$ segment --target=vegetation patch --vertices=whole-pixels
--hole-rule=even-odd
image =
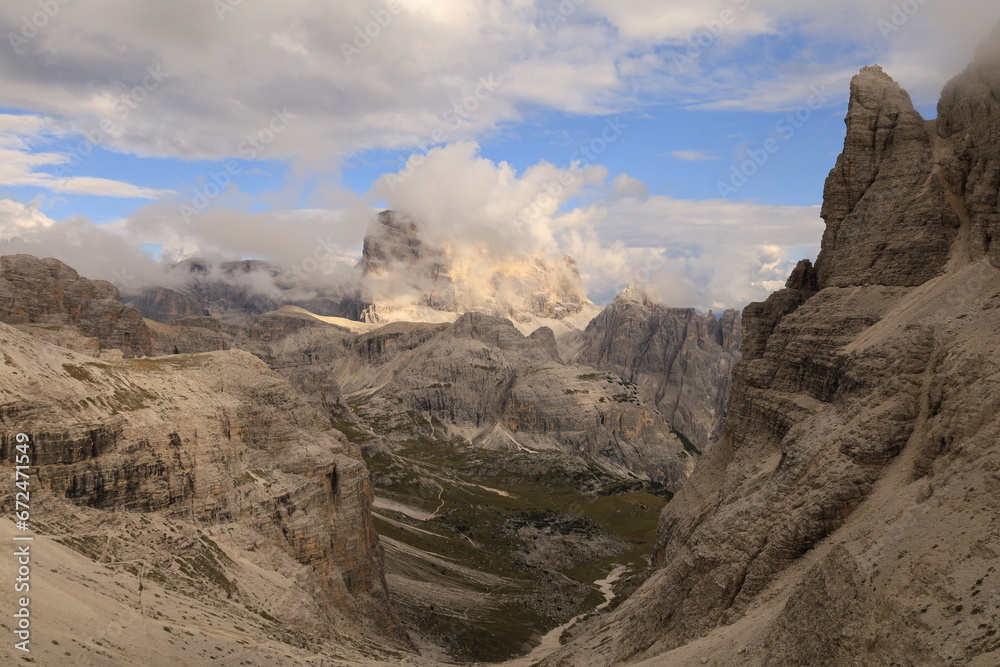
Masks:
[[[88,370],[82,367],[71,364],[63,364],[62,366],[68,375],[79,381],[95,384],[98,382],[95,379]]]

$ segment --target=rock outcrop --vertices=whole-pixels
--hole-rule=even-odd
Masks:
[[[128,357],[148,355],[152,353],[152,334],[139,312],[122,304],[117,289],[111,283],[81,278],[74,269],[55,259],[40,259],[27,255],[0,256],[0,322],[12,325],[34,324],[74,328],[86,337],[96,339],[101,348],[119,349]]]
[[[969,242],[974,253],[987,255],[994,266],[1000,267],[1000,216],[997,212],[1000,186],[1000,158],[995,149],[1000,141],[1000,125],[995,118],[998,108],[997,96],[1000,91],[1000,25],[977,51],[975,60],[964,73],[953,79],[944,89],[938,108],[936,134],[949,149],[946,159],[940,165],[942,176],[956,194],[970,220]]]
[[[693,466],[693,457],[654,405],[641,397],[636,386],[615,374],[561,361],[551,329],[541,328],[529,336],[522,335],[509,320],[471,312],[459,318],[453,325],[432,331],[409,332],[405,351],[399,347],[386,363],[366,372],[363,382],[350,387],[363,403],[360,411],[371,419],[399,423],[400,438],[412,437],[414,428],[432,429],[432,424],[442,424],[453,434],[488,448],[554,450],[596,460],[624,474],[637,474],[662,483],[671,489],[679,488]]]
[[[666,419],[701,450],[707,450],[720,433],[729,388],[732,367],[738,360],[742,334],[739,314],[731,309],[718,319],[711,313],[704,317],[691,308],[667,308],[633,286],[629,287],[589,323],[583,334],[573,361],[616,374],[637,385],[643,397],[655,405]]]
[[[367,471],[356,450],[284,380],[251,354],[235,351],[102,362],[34,339],[15,328],[0,324],[0,378],[0,460],[12,461],[18,432],[31,436],[32,497],[48,508],[37,512],[40,527],[62,513],[80,511],[93,522],[117,512],[153,516],[211,534],[227,554],[211,556],[211,566],[193,554],[172,559],[167,551],[134,552],[135,560],[159,559],[159,581],[176,583],[189,577],[204,596],[228,596],[234,606],[251,605],[296,632],[324,637],[352,633],[404,642],[388,607],[379,542],[369,510],[372,494]],[[273,580],[287,579],[288,595],[270,601],[257,599],[252,581],[268,570]],[[171,535],[149,536],[146,546],[171,541]],[[111,533],[109,541],[127,537]]]
[[[827,180],[823,213],[828,225],[816,267],[801,263],[783,290],[744,311],[746,334],[743,360],[737,365],[723,435],[660,517],[656,574],[616,612],[545,662],[552,665],[673,664],[1000,665],[998,558],[1000,554],[1000,388],[1000,280],[992,231],[997,219],[998,132],[1000,128],[1000,31],[979,50],[978,62],[946,87],[937,122],[923,122],[902,90],[878,68],[865,68],[852,82],[845,149]]]
[[[821,215],[827,224],[822,243],[822,254],[816,265],[820,287],[862,285],[916,286],[942,272],[960,224],[959,215],[949,202],[947,185],[937,176],[936,159],[942,152],[936,145],[934,132],[914,108],[909,96],[878,66],[864,68],[852,81],[845,148],[827,179]]]

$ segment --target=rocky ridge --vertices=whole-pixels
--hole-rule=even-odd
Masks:
[[[139,578],[140,599],[144,575],[178,595],[223,600],[223,615],[239,616],[245,608],[261,610],[266,634],[299,637],[293,643],[352,637],[372,643],[407,643],[387,604],[380,545],[369,512],[373,492],[361,457],[292,387],[252,355],[239,351],[140,359],[100,360],[36,340],[18,329],[0,323],[1,382],[0,393],[0,458],[11,462],[16,432],[28,433],[32,443],[32,497],[39,532],[52,535],[98,563],[125,563],[124,570]],[[272,583],[283,580],[283,600],[259,597],[273,588],[252,583],[269,570]],[[125,517],[146,535],[140,541],[110,527],[114,516]],[[193,539],[165,545],[177,530]]]
[[[82,278],[71,268],[56,259],[40,259],[27,255],[10,255],[0,258],[0,322],[12,325],[35,324],[53,329],[72,328],[87,338],[96,339],[98,349],[120,349],[127,357],[150,355],[153,345],[151,332],[139,313],[121,303],[118,290],[111,283]]]
[[[653,403],[676,430],[683,434],[701,450],[707,450],[718,436],[722,426],[732,366],[738,361],[742,335],[739,313],[729,309],[718,319],[711,313],[704,317],[691,308],[668,308],[631,286],[590,322],[581,337],[572,360],[577,363],[612,372],[637,385],[643,397]]]
[[[852,82],[844,151],[826,182],[823,212],[827,227],[817,265],[801,262],[782,291],[746,309],[743,359],[737,366],[722,437],[660,517],[657,572],[626,604],[603,621],[576,630],[577,639],[542,663],[554,665],[670,664],[831,665],[949,664],[987,666],[1000,661],[999,610],[988,601],[999,599],[1000,515],[1000,400],[997,334],[1000,329],[1000,275],[996,260],[996,142],[1000,112],[1000,34],[998,30],[979,50],[975,64],[945,87],[937,121],[924,122],[903,90],[878,68],[865,68]]]

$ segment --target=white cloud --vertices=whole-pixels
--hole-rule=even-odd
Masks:
[[[901,28],[884,39],[878,21],[892,18],[894,3],[853,0],[837,3],[803,3],[791,0],[634,1],[600,0],[561,4],[526,0],[410,0],[393,16],[381,4],[351,0],[287,0],[281,3],[242,3],[220,21],[212,4],[199,0],[124,5],[113,0],[68,4],[20,52],[0,49],[0,104],[66,120],[78,129],[93,129],[103,117],[122,121],[104,140],[115,148],[146,155],[214,158],[233,155],[242,140],[266,125],[274,108],[287,107],[298,119],[269,146],[267,156],[328,167],[340,157],[368,147],[414,147],[444,124],[449,141],[473,139],[538,107],[568,113],[603,113],[663,102],[699,107],[774,111],[796,106],[814,83],[837,83],[873,59],[900,66],[899,82],[919,95],[936,90],[970,58],[973,44],[1000,15],[994,0],[924,4]],[[507,80],[458,126],[447,125],[445,114],[474,91],[481,76]],[[121,117],[121,102],[142,82],[150,65],[161,67],[166,79]],[[18,32],[30,2],[0,5],[0,33]],[[673,56],[687,53],[693,44],[700,44],[689,67],[679,72]],[[380,11],[391,19],[382,27],[372,15]],[[577,8],[560,15],[561,5]],[[366,26],[375,37],[363,37]]]
[[[382,182],[376,192],[396,210],[412,215],[436,243],[450,246],[457,253],[471,253],[483,268],[511,261],[510,257],[546,253],[564,253],[576,258],[592,299],[607,300],[630,283],[645,283],[672,305],[708,308],[741,307],[750,301],[766,298],[773,284],[784,281],[798,259],[816,256],[823,228],[818,207],[773,206],[717,200],[697,201],[650,195],[644,183],[623,173],[609,180],[604,168],[564,169],[543,162],[519,174],[509,165],[480,157],[476,143],[465,143],[432,150],[410,175],[390,188],[391,179]],[[565,205],[587,186],[601,185],[608,198],[570,209]]]
[[[611,198],[629,197],[633,197],[643,201],[649,198],[649,190],[647,185],[640,180],[623,173],[615,177],[611,182]]]
[[[600,289],[610,292],[630,283],[646,283],[674,306],[695,305],[703,309],[737,307],[766,298],[776,285],[781,286],[799,258],[816,258],[823,229],[818,207],[778,206],[720,200],[680,200],[665,196],[653,196],[644,202],[633,199],[623,199],[595,206],[590,214],[602,246],[630,248],[635,255],[628,264],[613,272],[608,272]]]
[[[47,143],[52,136],[66,133],[54,119],[36,115],[22,115],[0,114],[0,185],[15,186],[32,186],[68,194],[84,194],[128,198],[157,199],[167,195],[170,191],[138,186],[122,181],[104,178],[70,175],[72,156],[57,152],[34,152],[37,145]],[[65,169],[68,175],[60,176],[36,170],[40,167],[53,167]]]
[[[543,162],[519,173],[506,163],[495,163],[480,156],[475,143],[461,143],[429,151],[421,165],[391,189],[388,179],[377,185],[376,194],[385,198],[391,208],[414,216],[433,245],[446,248],[469,284],[489,281],[495,269],[526,258],[571,255],[577,260],[591,299],[605,302],[630,283],[645,283],[671,305],[707,308],[739,307],[766,297],[772,287],[785,279],[798,258],[815,257],[822,231],[818,207],[772,206],[716,200],[692,201],[649,195],[643,183],[623,173],[611,179],[602,166],[565,169]],[[342,210],[293,211],[252,214],[226,209],[211,210],[187,222],[168,204],[154,204],[115,224],[98,227],[80,218],[54,222],[29,206],[0,200],[0,230],[19,239],[0,246],[0,251],[56,255],[87,276],[116,280],[131,275],[129,287],[166,280],[155,262],[139,249],[142,244],[162,244],[164,259],[173,261],[195,256],[225,259],[259,256],[294,270],[306,265],[309,257],[319,260],[308,279],[317,282],[341,282],[355,259],[357,249],[374,211],[358,201]],[[566,205],[586,189],[606,193],[607,198],[570,209]]]
[[[718,159],[718,157],[703,150],[678,150],[670,152],[670,155],[676,159],[688,162],[711,161]]]

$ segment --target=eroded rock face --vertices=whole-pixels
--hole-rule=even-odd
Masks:
[[[416,346],[398,351],[383,366],[368,372],[358,392],[365,386],[375,387],[362,411],[373,418],[398,423],[401,437],[412,437],[411,428],[433,430],[432,423],[447,425],[455,434],[487,448],[557,450],[570,454],[593,458],[620,471],[630,471],[661,482],[673,489],[679,488],[693,466],[693,458],[654,405],[642,398],[633,384],[612,373],[561,361],[551,329],[541,328],[529,336],[522,335],[509,320],[471,312],[444,329],[411,331],[407,336],[428,335],[425,340],[403,338]]]
[[[945,187],[935,175],[935,149],[932,137],[933,131],[914,108],[908,95],[879,67],[865,67],[852,81],[844,150],[826,182],[822,215],[827,224],[822,243],[822,255],[816,266],[820,287],[878,284],[904,286],[919,285],[943,271],[959,226],[959,217],[948,201]]]
[[[322,415],[305,403],[295,390],[257,358],[242,351],[111,361],[97,360],[33,339],[13,327],[0,324],[0,348],[3,352],[0,389],[0,460],[12,461],[15,433],[31,435],[35,482],[51,494],[51,501],[109,512],[155,513],[221,533],[244,536],[229,546],[248,551],[246,559],[265,545],[284,555],[269,566],[287,572],[286,556],[304,570],[303,589],[319,605],[307,628],[356,613],[390,637],[400,637],[387,603],[379,543],[369,514],[372,492],[364,463]]]
[[[800,263],[783,290],[743,311],[746,330],[743,359],[736,367],[723,436],[661,515],[657,551],[659,571],[611,617],[543,664],[613,665],[630,660],[652,664],[830,665],[995,664],[1000,658],[995,632],[1000,610],[985,601],[1000,597],[996,561],[1000,554],[1000,387],[995,380],[1000,369],[1000,281],[990,229],[998,215],[994,171],[995,91],[1000,36],[997,32],[968,71],[946,87],[938,123],[923,123],[904,94],[880,69],[866,68],[853,81],[845,148],[827,182],[824,209],[827,227],[816,268]]]
[[[974,63],[963,73],[949,82],[943,91],[938,107],[937,136],[946,141],[950,151],[941,167],[944,177],[961,200],[971,221],[970,242],[973,253],[986,253],[994,266],[1000,267],[1000,216],[997,212],[998,192],[1000,188],[1000,154],[996,148],[1000,143],[1000,37],[999,25],[992,36],[979,47]]]
[[[27,255],[0,256],[0,322],[12,325],[33,323],[54,326],[73,326],[85,337],[97,339],[102,348],[121,349],[126,356],[142,356],[152,352],[152,336],[140,313],[120,303],[118,290],[109,282],[83,279],[73,269],[56,259],[40,259]]]
[[[738,360],[742,334],[739,313],[728,310],[719,320],[713,315],[701,316],[693,309],[668,308],[631,286],[620,295],[589,324],[583,334],[581,346],[573,361],[615,373],[637,385],[645,398],[655,404],[666,419],[701,450],[707,450],[719,435],[729,390],[732,367]]]

